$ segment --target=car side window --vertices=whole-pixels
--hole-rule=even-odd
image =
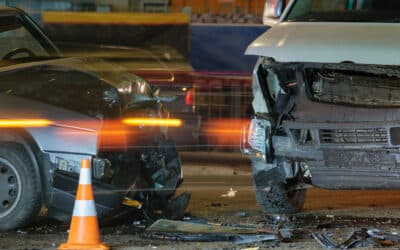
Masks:
[[[4,58],[9,53],[18,49],[26,49],[33,54],[25,53],[17,53],[11,57],[15,59],[34,55],[39,57],[44,56],[50,56],[46,51],[41,45],[23,25],[19,22],[18,18],[14,17],[0,17],[0,58]]]
[[[20,28],[13,30],[2,32],[0,34],[0,57],[2,57],[12,50],[20,48],[26,48],[30,50],[37,56],[48,56],[48,53],[44,49],[34,38],[25,28],[21,27]],[[23,57],[25,55],[21,54],[15,56],[15,58],[19,57]]]

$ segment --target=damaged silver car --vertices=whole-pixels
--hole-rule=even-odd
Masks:
[[[260,56],[254,71],[253,82],[253,106],[255,114],[247,130],[243,135],[243,151],[251,156],[257,199],[263,210],[268,213],[294,213],[301,210],[306,196],[306,187],[310,185],[330,189],[389,189],[400,188],[400,49],[399,43],[400,33],[400,1],[394,0],[293,0],[289,4],[279,21],[249,46],[247,54]],[[267,13],[279,13],[279,11],[270,11]]]
[[[76,58],[63,58],[58,50],[37,25],[22,10],[11,8],[1,8],[0,13],[0,146],[0,230],[8,230],[23,226],[34,220],[42,208],[49,217],[64,221],[70,219],[77,187],[81,159],[91,159],[93,182],[97,212],[100,219],[128,213],[133,206],[146,212],[146,216],[164,216],[172,218],[182,217],[189,200],[188,193],[175,197],[175,191],[183,179],[180,159],[173,142],[168,136],[168,126],[175,125],[179,126],[179,121],[169,120],[169,114],[162,103],[174,98],[158,96],[159,91],[140,78],[125,71],[117,66],[98,59]]]

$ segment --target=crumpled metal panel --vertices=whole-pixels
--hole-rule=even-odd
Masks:
[[[360,170],[369,168],[379,170],[400,170],[400,164],[396,161],[396,157],[394,153],[389,153],[385,150],[353,150],[327,149],[323,149],[324,158],[325,166],[330,167],[348,169],[358,169]]]

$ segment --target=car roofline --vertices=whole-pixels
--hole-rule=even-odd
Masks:
[[[26,14],[23,10],[19,8],[6,6],[2,6],[1,8],[0,6],[0,15],[12,15],[17,16],[22,15],[26,15]]]

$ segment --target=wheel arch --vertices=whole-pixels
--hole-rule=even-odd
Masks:
[[[40,149],[38,145],[34,139],[29,132],[24,129],[0,129],[0,143],[9,143],[16,144],[22,146],[26,153],[28,154],[32,164],[33,164],[36,176],[38,176],[42,192],[41,191],[42,202],[45,202],[46,200],[45,194],[48,187],[44,181],[45,179],[45,170],[39,167],[40,161]]]

